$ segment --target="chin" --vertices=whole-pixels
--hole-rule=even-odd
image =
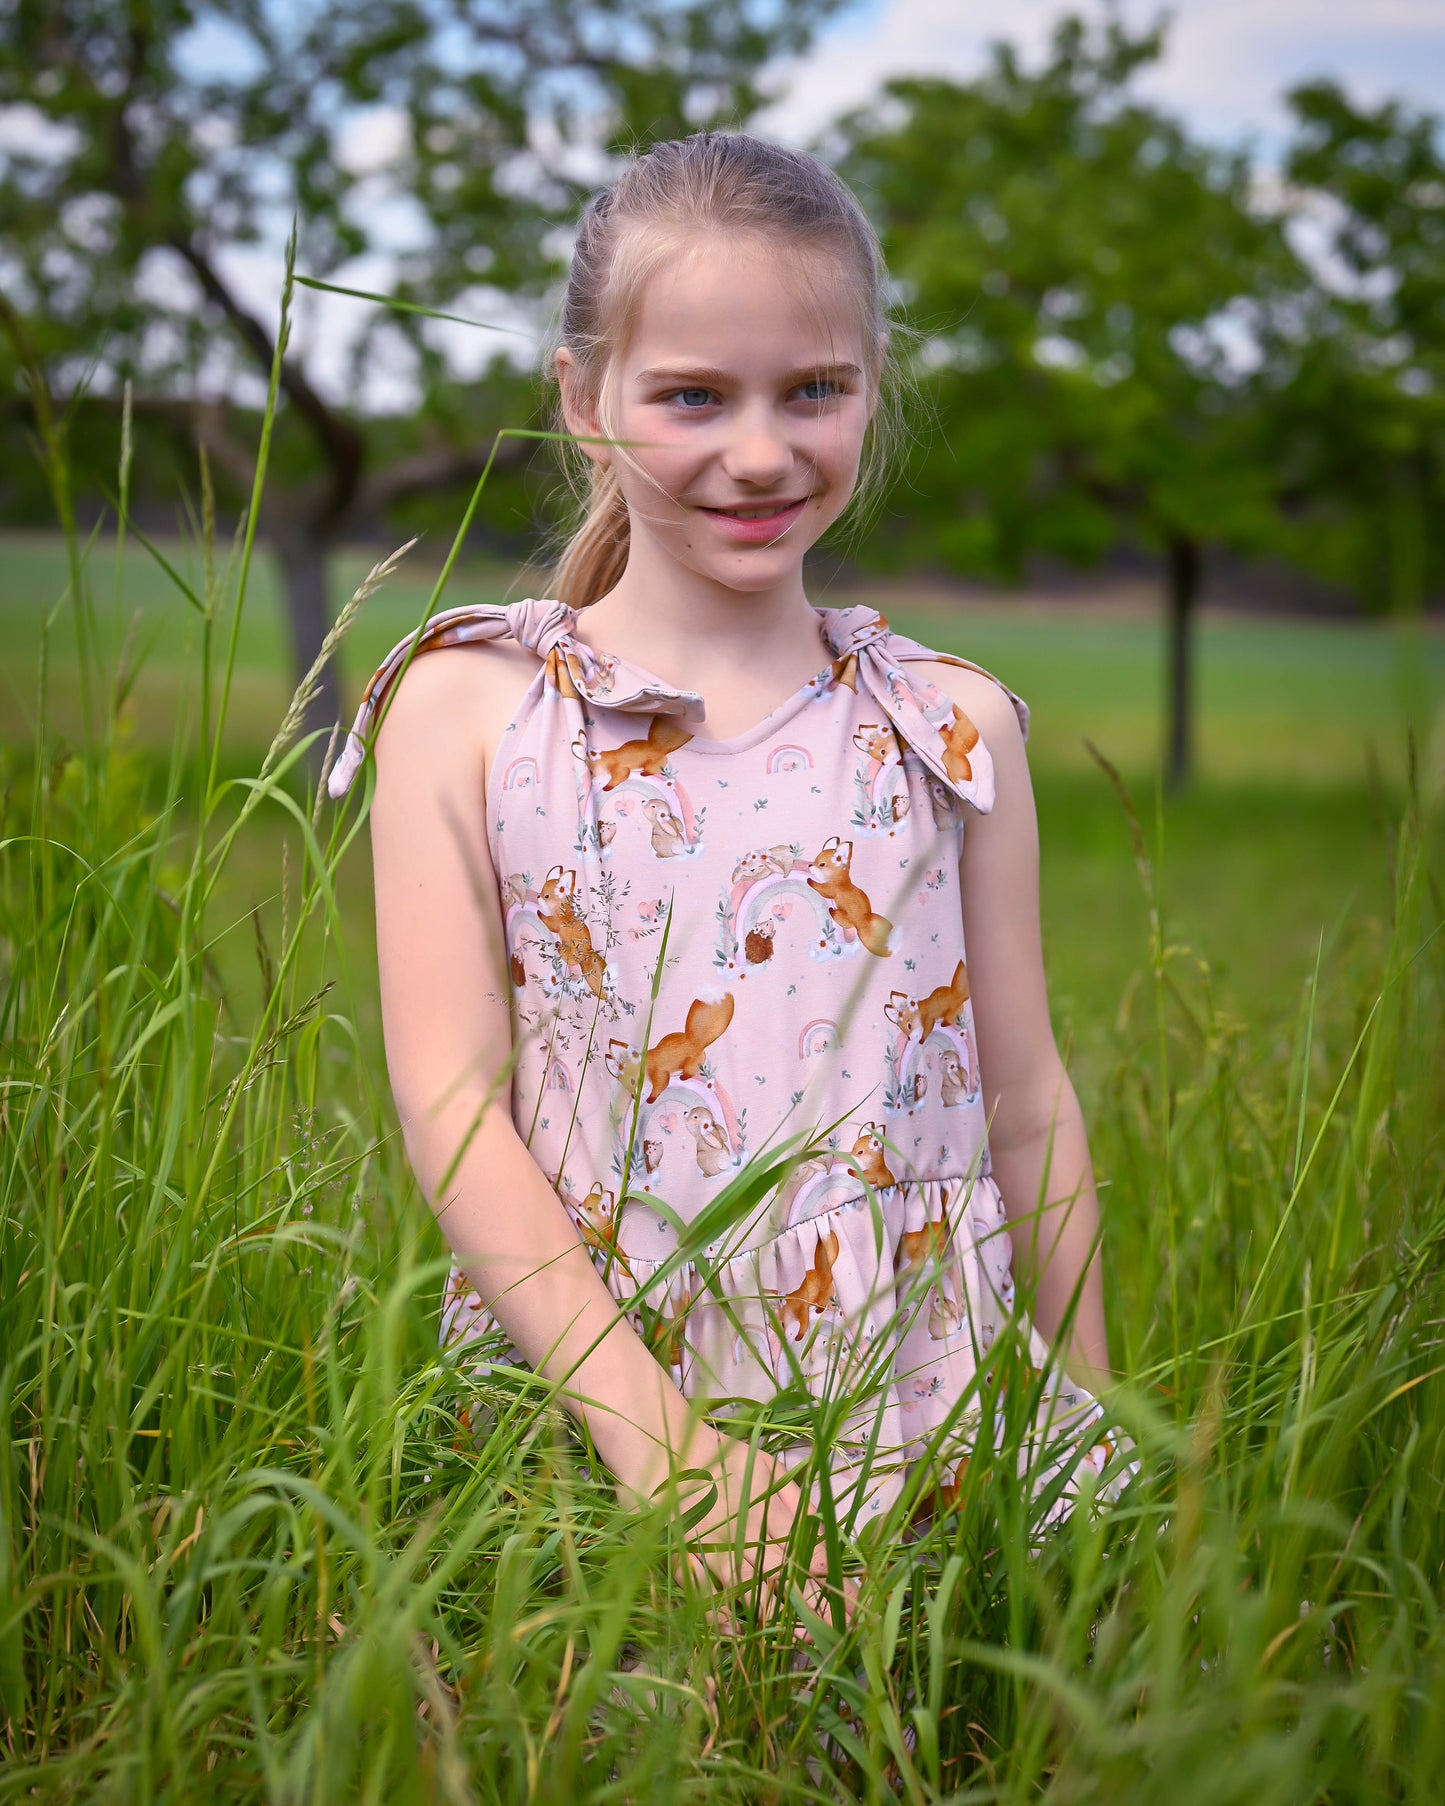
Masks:
[[[805,558],[819,535],[810,535],[805,543],[790,536],[787,541],[771,547],[759,547],[698,561],[693,567],[713,579],[741,591],[754,591],[775,588],[795,580],[800,572]]]
[[[716,582],[741,594],[761,593],[776,590],[794,581],[799,573],[800,560],[789,560],[787,564],[769,564],[765,568],[759,560],[756,568],[730,569],[711,571],[705,573]]]

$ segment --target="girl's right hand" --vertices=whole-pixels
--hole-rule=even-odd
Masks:
[[[710,1470],[717,1484],[717,1496],[710,1510],[689,1532],[689,1557],[694,1578],[738,1589],[755,1600],[761,1619],[771,1618],[777,1608],[795,1524],[807,1511],[806,1499],[797,1483],[787,1478],[777,1459],[723,1434]],[[805,1603],[821,1617],[829,1614],[826,1545],[818,1537],[804,1569],[794,1569]],[[843,1581],[845,1611],[850,1615],[857,1595],[854,1584]]]

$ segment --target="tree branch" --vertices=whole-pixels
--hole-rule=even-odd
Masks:
[[[198,441],[203,444],[209,457],[244,493],[250,488],[255,473],[255,457],[240,441],[233,437],[226,422],[224,409],[219,403],[197,401],[191,405],[191,419]]]
[[[358,487],[352,513],[364,520],[401,501],[426,492],[469,481],[474,482],[480,477],[492,452],[492,439],[485,439],[472,446],[456,448],[443,447],[411,455],[369,475]],[[516,469],[530,456],[531,442],[506,438],[497,445],[492,470]]]
[[[274,357],[274,340],[259,320],[243,308],[191,231],[178,222],[156,232],[147,172],[139,160],[128,111],[144,73],[151,41],[149,33],[139,24],[131,31],[126,85],[111,110],[111,165],[108,185],[146,235],[176,252],[193,271],[207,299],[220,310],[263,372],[268,374]],[[366,454],[362,436],[327,406],[297,366],[283,361],[279,386],[310,429],[328,466],[329,482],[317,515],[318,528],[333,527],[350,508]]]
[[[310,428],[328,463],[330,476],[329,493],[320,510],[319,525],[333,525],[353,506],[364,458],[364,443],[360,434],[326,405],[296,365],[283,360],[279,387]],[[191,237],[177,230],[167,235],[167,243],[191,267],[208,299],[219,308],[263,370],[269,371],[274,355],[274,342],[262,323],[244,309],[222,280],[214,265]]]
[[[202,401],[155,394],[135,393],[132,398],[134,413],[160,422],[191,450],[197,442],[203,446],[212,464],[221,471],[245,494],[249,493],[254,476],[255,456],[228,428],[222,404],[212,401]]]

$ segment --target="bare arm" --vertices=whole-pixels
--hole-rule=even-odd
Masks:
[[[1016,1275],[1044,1339],[1055,1344],[1076,1292],[1078,1299],[1064,1360],[1085,1384],[1110,1373],[1098,1246],[1098,1203],[1080,1106],[1053,1039],[1044,977],[1039,916],[1039,855],[1036,812],[1022,734],[1010,701],[988,679],[954,666],[926,665],[931,680],[962,707],[978,727],[995,765],[996,801],[991,815],[966,814],[961,876],[968,969],[993,1171],[1009,1220]]]
[[[513,1125],[510,1108],[511,1033],[504,929],[485,830],[484,727],[488,719],[505,719],[520,692],[515,667],[489,650],[439,650],[415,661],[395,695],[377,742],[378,776],[371,817],[382,1005],[388,1067],[413,1169],[465,1273],[534,1371],[561,1385],[564,1404],[583,1423],[625,1498],[646,1499],[679,1466],[709,1467],[722,1481],[723,1501],[696,1534],[726,1524],[725,1502],[736,1508],[746,1447],[706,1426],[621,1314],[561,1202]],[[758,1535],[763,1511],[775,1545],[791,1523],[800,1498],[790,1485],[767,1506],[749,1511],[749,1536]],[[771,1477],[771,1463],[763,1460],[753,1490]]]

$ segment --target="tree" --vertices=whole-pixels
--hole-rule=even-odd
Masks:
[[[1367,605],[1407,618],[1419,613],[1430,590],[1445,580],[1445,166],[1441,119],[1389,101],[1373,109],[1356,108],[1334,83],[1311,83],[1290,93],[1295,128],[1286,163],[1297,225],[1312,229],[1321,281],[1312,328],[1289,347],[1289,382],[1280,390],[1279,455],[1297,493],[1299,556],[1348,581]]]
[[[1163,48],[1159,31],[1132,37],[1114,21],[1093,37],[1076,18],[1057,26],[1046,65],[1030,75],[1007,45],[995,46],[989,71],[968,85],[928,79],[890,82],[879,105],[841,123],[842,166],[869,203],[919,334],[915,366],[933,418],[910,469],[910,517],[899,525],[897,549],[964,571],[1013,578],[1031,552],[1090,562],[1126,535],[1162,552],[1169,613],[1167,775],[1181,782],[1191,765],[1191,633],[1207,544],[1258,546],[1274,533],[1274,487],[1262,444],[1259,408],[1264,317],[1301,274],[1277,224],[1254,211],[1248,159],[1194,144],[1175,121],[1130,97],[1131,78]]]
[[[300,220],[302,269],[344,283],[348,264],[371,252],[392,259],[398,298],[465,316],[500,294],[536,297],[556,270],[550,227],[567,219],[610,149],[744,117],[760,103],[758,72],[771,56],[798,50],[837,0],[373,0],[319,0],[297,7],[252,0],[12,0],[4,13],[0,105],[34,145],[0,152],[0,281],[62,401],[98,354],[110,381],[133,376],[139,403],[202,439],[215,465],[245,483],[252,455],[229,428],[225,399],[251,396],[272,365],[275,328],[244,300],[228,270],[227,249],[281,239],[293,214]],[[360,411],[329,396],[305,355],[288,354],[280,381],[287,430],[309,442],[309,474],[267,496],[263,526],[279,555],[297,667],[308,667],[327,628],[326,557],[342,534],[416,494],[476,477],[497,424],[472,418],[475,391],[457,381],[432,325],[419,314],[379,314],[355,349],[356,381],[384,334],[409,357],[429,442],[383,463]],[[396,139],[389,199],[345,146],[369,121]],[[337,698],[327,689],[313,719],[332,719]]]

